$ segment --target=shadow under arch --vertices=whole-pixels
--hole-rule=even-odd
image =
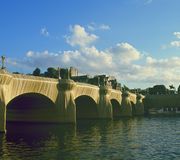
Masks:
[[[122,111],[120,103],[115,99],[111,99],[112,108],[113,112],[113,117],[120,117],[120,115]]]
[[[18,96],[14,98],[8,103],[6,107],[7,109],[7,113],[6,118],[7,116],[7,121],[11,121],[28,122],[50,122],[48,121],[52,118],[55,111],[55,105],[52,100],[47,97],[44,95],[37,93],[27,93],[19,95]]]
[[[93,119],[98,118],[98,110],[96,102],[90,97],[85,95],[81,95],[83,96],[80,96],[75,99],[76,109],[76,119]]]

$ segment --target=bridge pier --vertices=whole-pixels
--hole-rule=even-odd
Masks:
[[[3,102],[1,100],[0,102],[0,132],[6,132],[6,108]]]
[[[143,99],[142,95],[138,94],[137,95],[136,100],[135,111],[135,115],[144,115],[144,105],[142,99],[143,101]]]
[[[76,107],[74,99],[73,90],[76,84],[73,80],[66,79],[62,79],[60,80],[59,81],[59,93],[58,98],[56,104],[57,107],[59,112],[59,121],[62,122],[67,123],[65,122],[75,123],[76,121]]]
[[[113,116],[112,113],[113,115],[112,110],[112,105],[110,101],[109,95],[111,91],[109,90],[107,86],[100,86],[99,95],[100,93],[99,100],[99,105],[98,103],[99,107],[98,105],[99,114],[99,118],[107,118],[112,119]]]
[[[122,104],[122,109],[121,116],[124,117],[131,117],[132,115],[132,106],[129,95],[129,92],[124,92],[122,95],[122,101],[121,106]]]

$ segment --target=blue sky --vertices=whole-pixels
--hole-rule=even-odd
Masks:
[[[81,73],[115,75],[121,83],[131,87],[141,87],[145,88],[157,84],[164,84],[168,86],[170,84],[179,85],[180,75],[180,17],[180,12],[179,8],[180,4],[180,0],[22,0],[0,0],[0,53],[8,58],[6,64],[9,71],[18,71],[24,73],[31,73],[37,66],[43,71],[49,66],[58,67],[68,67],[73,66],[78,68]]]

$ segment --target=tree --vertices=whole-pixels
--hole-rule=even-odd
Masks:
[[[13,74],[21,74],[18,72],[13,72]]]
[[[56,78],[58,78],[58,70],[52,67],[47,68],[47,71],[44,73],[45,77]]]
[[[37,68],[33,71],[33,75],[36,76],[40,76],[41,70],[38,68]]]
[[[173,89],[171,90],[175,90],[175,87],[173,85],[169,85],[170,90]]]
[[[68,69],[64,68],[63,67],[60,71],[60,77],[63,79],[69,79],[70,77],[70,73]]]
[[[165,86],[163,85],[157,85],[153,86],[153,92],[156,94],[167,94],[167,90]]]
[[[130,90],[125,84],[123,87],[123,91],[129,91]]]
[[[180,84],[178,87],[178,94],[180,94]]]

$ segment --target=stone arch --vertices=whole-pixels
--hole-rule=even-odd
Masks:
[[[109,101],[111,101],[113,113],[113,117],[119,117],[122,111],[121,105],[120,104],[116,99],[112,99]]]
[[[8,97],[6,103],[7,105],[9,103],[14,99],[20,96],[28,94],[33,94],[40,95],[47,98],[48,99],[54,103],[55,103],[58,95],[56,92],[56,89],[53,93],[52,91],[50,92],[37,91],[33,91],[29,90],[30,91],[26,90],[23,90],[25,91],[18,92],[14,94],[10,94],[12,95]]]
[[[75,99],[81,96],[87,96],[92,98],[95,102],[96,103],[98,103],[99,99],[99,87],[92,85],[81,83],[77,83],[77,85],[73,91],[74,99]]]
[[[91,119],[98,118],[98,109],[97,104],[92,97],[86,95],[82,95],[80,96],[75,99],[76,109],[76,118],[79,119]]]
[[[53,101],[48,97],[44,95],[37,93],[36,93],[30,92],[32,93],[27,93],[21,94],[15,97],[6,105],[7,111],[7,116],[6,114],[7,120],[8,121],[14,121],[33,122],[45,122],[50,120],[53,115],[55,111],[55,105]]]

